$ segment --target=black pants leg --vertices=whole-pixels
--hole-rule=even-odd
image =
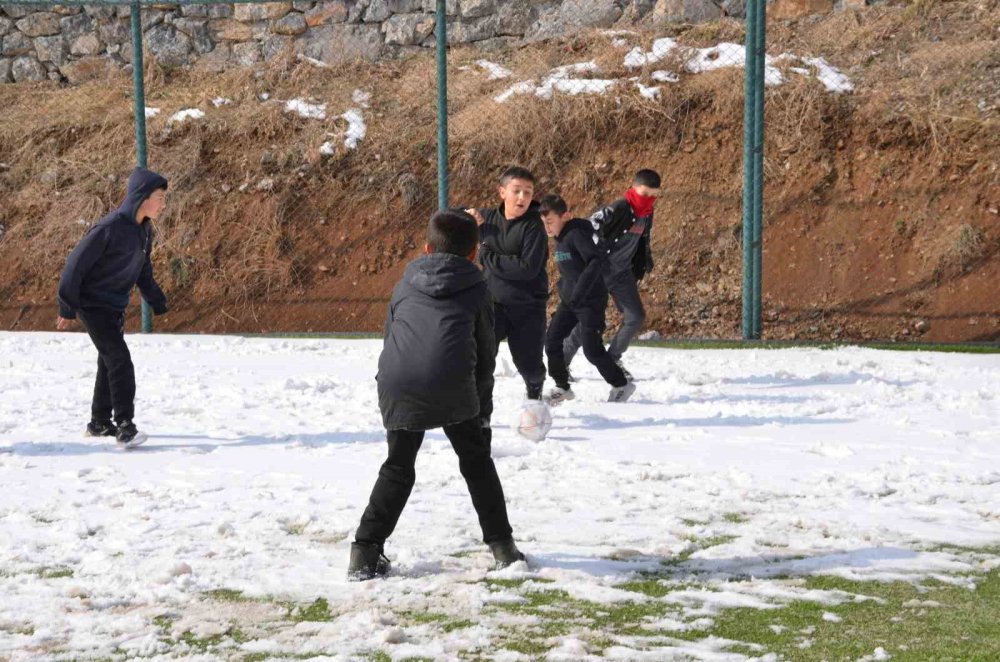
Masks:
[[[622,325],[609,344],[608,351],[614,361],[618,361],[627,350],[631,342],[641,331],[646,315],[639,291],[637,282],[630,273],[625,273],[608,283],[609,292],[623,318]]]
[[[563,345],[578,323],[578,319],[572,310],[564,303],[560,303],[549,324],[546,335],[545,350],[549,373],[557,386],[564,389],[569,389],[568,379],[569,375]]]
[[[89,311],[80,314],[80,318],[98,352],[98,367],[92,404],[92,419],[100,421],[111,420],[113,410],[114,420],[119,423],[134,419],[134,401],[136,388],[134,368],[128,348],[124,338],[124,313]]]
[[[361,523],[356,533],[356,542],[382,545],[394,530],[410,495],[415,481],[415,461],[424,437],[424,431],[387,430],[388,456],[380,468],[378,477],[371,493],[368,505],[362,516]]]
[[[529,394],[536,390],[539,394],[544,382],[546,372],[543,357],[546,329],[546,310],[544,304],[513,307],[496,306],[498,320],[500,316],[500,309],[505,308],[504,315],[508,321],[507,338],[513,360],[525,383]]]
[[[624,386],[627,382],[624,372],[617,364],[603,344],[604,314],[606,307],[606,297],[590,306],[576,311],[576,316],[579,320],[578,328],[582,346],[586,359],[596,367],[606,382],[615,387]]]
[[[466,482],[482,530],[484,542],[488,544],[511,538],[512,532],[508,517],[503,490],[491,454],[490,442],[478,418],[443,428],[459,459],[459,465],[461,473]]]

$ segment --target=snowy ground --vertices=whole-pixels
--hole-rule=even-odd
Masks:
[[[520,380],[508,371],[497,379],[495,454],[518,540],[532,565],[492,574],[453,453],[441,434],[432,432],[420,455],[415,493],[387,550],[396,570],[386,582],[346,583],[347,547],[385,451],[373,379],[380,342],[363,340],[279,340],[178,336],[130,337],[139,376],[138,424],[155,436],[142,448],[128,453],[80,434],[87,417],[96,354],[83,334],[0,334],[0,660],[156,657],[204,659],[320,654],[339,660],[421,657],[445,660],[474,655],[501,660],[528,659],[503,643],[539,625],[538,618],[505,607],[525,603],[528,592],[561,591],[588,605],[657,600],[670,604],[672,616],[642,624],[649,637],[621,637],[597,647],[582,632],[543,638],[550,659],[582,660],[598,653],[614,659],[745,659],[716,637],[690,641],[672,635],[702,628],[728,606],[774,609],[794,599],[832,605],[859,598],[837,591],[807,591],[797,579],[811,574],[967,583],[998,560],[954,547],[984,548],[1000,541],[1000,356],[881,352],[872,350],[690,351],[635,349],[627,357],[640,386],[633,402],[610,406],[595,370],[579,362],[578,399],[557,409],[550,439],[538,445],[516,438],[509,425],[520,402]],[[621,589],[622,582],[667,569],[683,585],[659,599]],[[299,618],[310,604],[321,618]]]

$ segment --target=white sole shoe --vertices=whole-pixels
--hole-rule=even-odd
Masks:
[[[636,390],[636,386],[633,382],[629,382],[625,385],[620,387],[613,387],[609,395],[608,402],[624,403],[632,396]]]

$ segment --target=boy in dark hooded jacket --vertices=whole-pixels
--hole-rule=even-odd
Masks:
[[[635,386],[605,349],[601,335],[605,327],[605,313],[608,295],[603,279],[607,268],[607,248],[595,233],[590,221],[571,218],[566,202],[558,195],[549,195],[541,200],[540,211],[547,235],[555,239],[555,256],[560,275],[558,289],[561,301],[549,324],[545,347],[550,375],[556,384],[547,397],[549,404],[555,405],[575,397],[569,383],[569,374],[564,355],[563,342],[578,324],[581,330],[584,353],[611,387],[609,402],[625,402],[635,390]]]
[[[350,580],[364,580],[388,574],[389,562],[383,554],[385,540],[391,535],[415,483],[415,461],[426,430],[442,427],[455,451],[481,525],[484,542],[489,545],[499,568],[524,559],[513,540],[502,487],[491,457],[489,419],[491,414],[495,347],[493,303],[480,269],[475,264],[479,236],[475,220],[463,211],[438,211],[430,220],[425,255],[410,263],[392,295],[377,376],[379,404],[387,432],[388,456],[381,469],[351,548],[348,576]]]
[[[168,182],[162,175],[137,167],[129,178],[127,196],[122,205],[91,227],[67,259],[58,288],[59,315],[57,329],[70,329],[78,316],[98,351],[98,368],[92,404],[91,422],[86,427],[89,436],[115,436],[119,444],[128,448],[144,443],[146,436],[138,431],[134,423],[135,374],[129,351],[124,338],[124,320],[132,289],[136,285],[156,315],[167,313],[167,299],[153,277],[151,255],[153,235],[150,220],[156,220],[165,207]]]
[[[632,185],[624,197],[599,210],[590,217],[591,222],[609,247],[609,263],[605,279],[608,290],[623,318],[622,326],[608,345],[608,352],[616,363],[632,378],[622,364],[622,357],[636,335],[640,332],[645,319],[645,311],[638,289],[638,282],[653,269],[651,235],[655,202],[660,193],[661,179],[659,173],[644,168],[635,174]],[[571,362],[581,343],[581,329],[579,326],[566,341],[564,347],[567,364]]]

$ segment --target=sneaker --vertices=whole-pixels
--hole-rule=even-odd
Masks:
[[[557,386],[552,389],[545,398],[546,403],[551,406],[556,406],[566,401],[573,400],[576,396],[568,385],[564,387]]]
[[[526,394],[526,398],[529,400],[542,400],[542,396],[543,384],[533,385],[527,387]]]
[[[493,554],[495,561],[494,570],[500,570],[520,561],[526,561],[524,554],[518,549],[512,538],[506,540],[489,544],[490,549]]]
[[[143,444],[147,439],[147,435],[139,431],[135,425],[131,420],[124,420],[118,425],[116,437],[118,445],[126,449],[133,448]]]
[[[364,581],[386,576],[391,568],[391,563],[384,554],[382,545],[354,542],[351,546],[351,551],[347,576],[349,581]]]
[[[636,390],[636,386],[633,382],[629,381],[625,385],[612,388],[609,395],[608,402],[615,402],[619,403],[626,402]]]
[[[117,428],[111,420],[101,421],[92,420],[87,424],[85,436],[93,437],[116,436],[117,434]]]
[[[621,359],[615,360],[615,363],[622,371],[626,379],[630,382],[634,380],[633,376],[625,367]]]

